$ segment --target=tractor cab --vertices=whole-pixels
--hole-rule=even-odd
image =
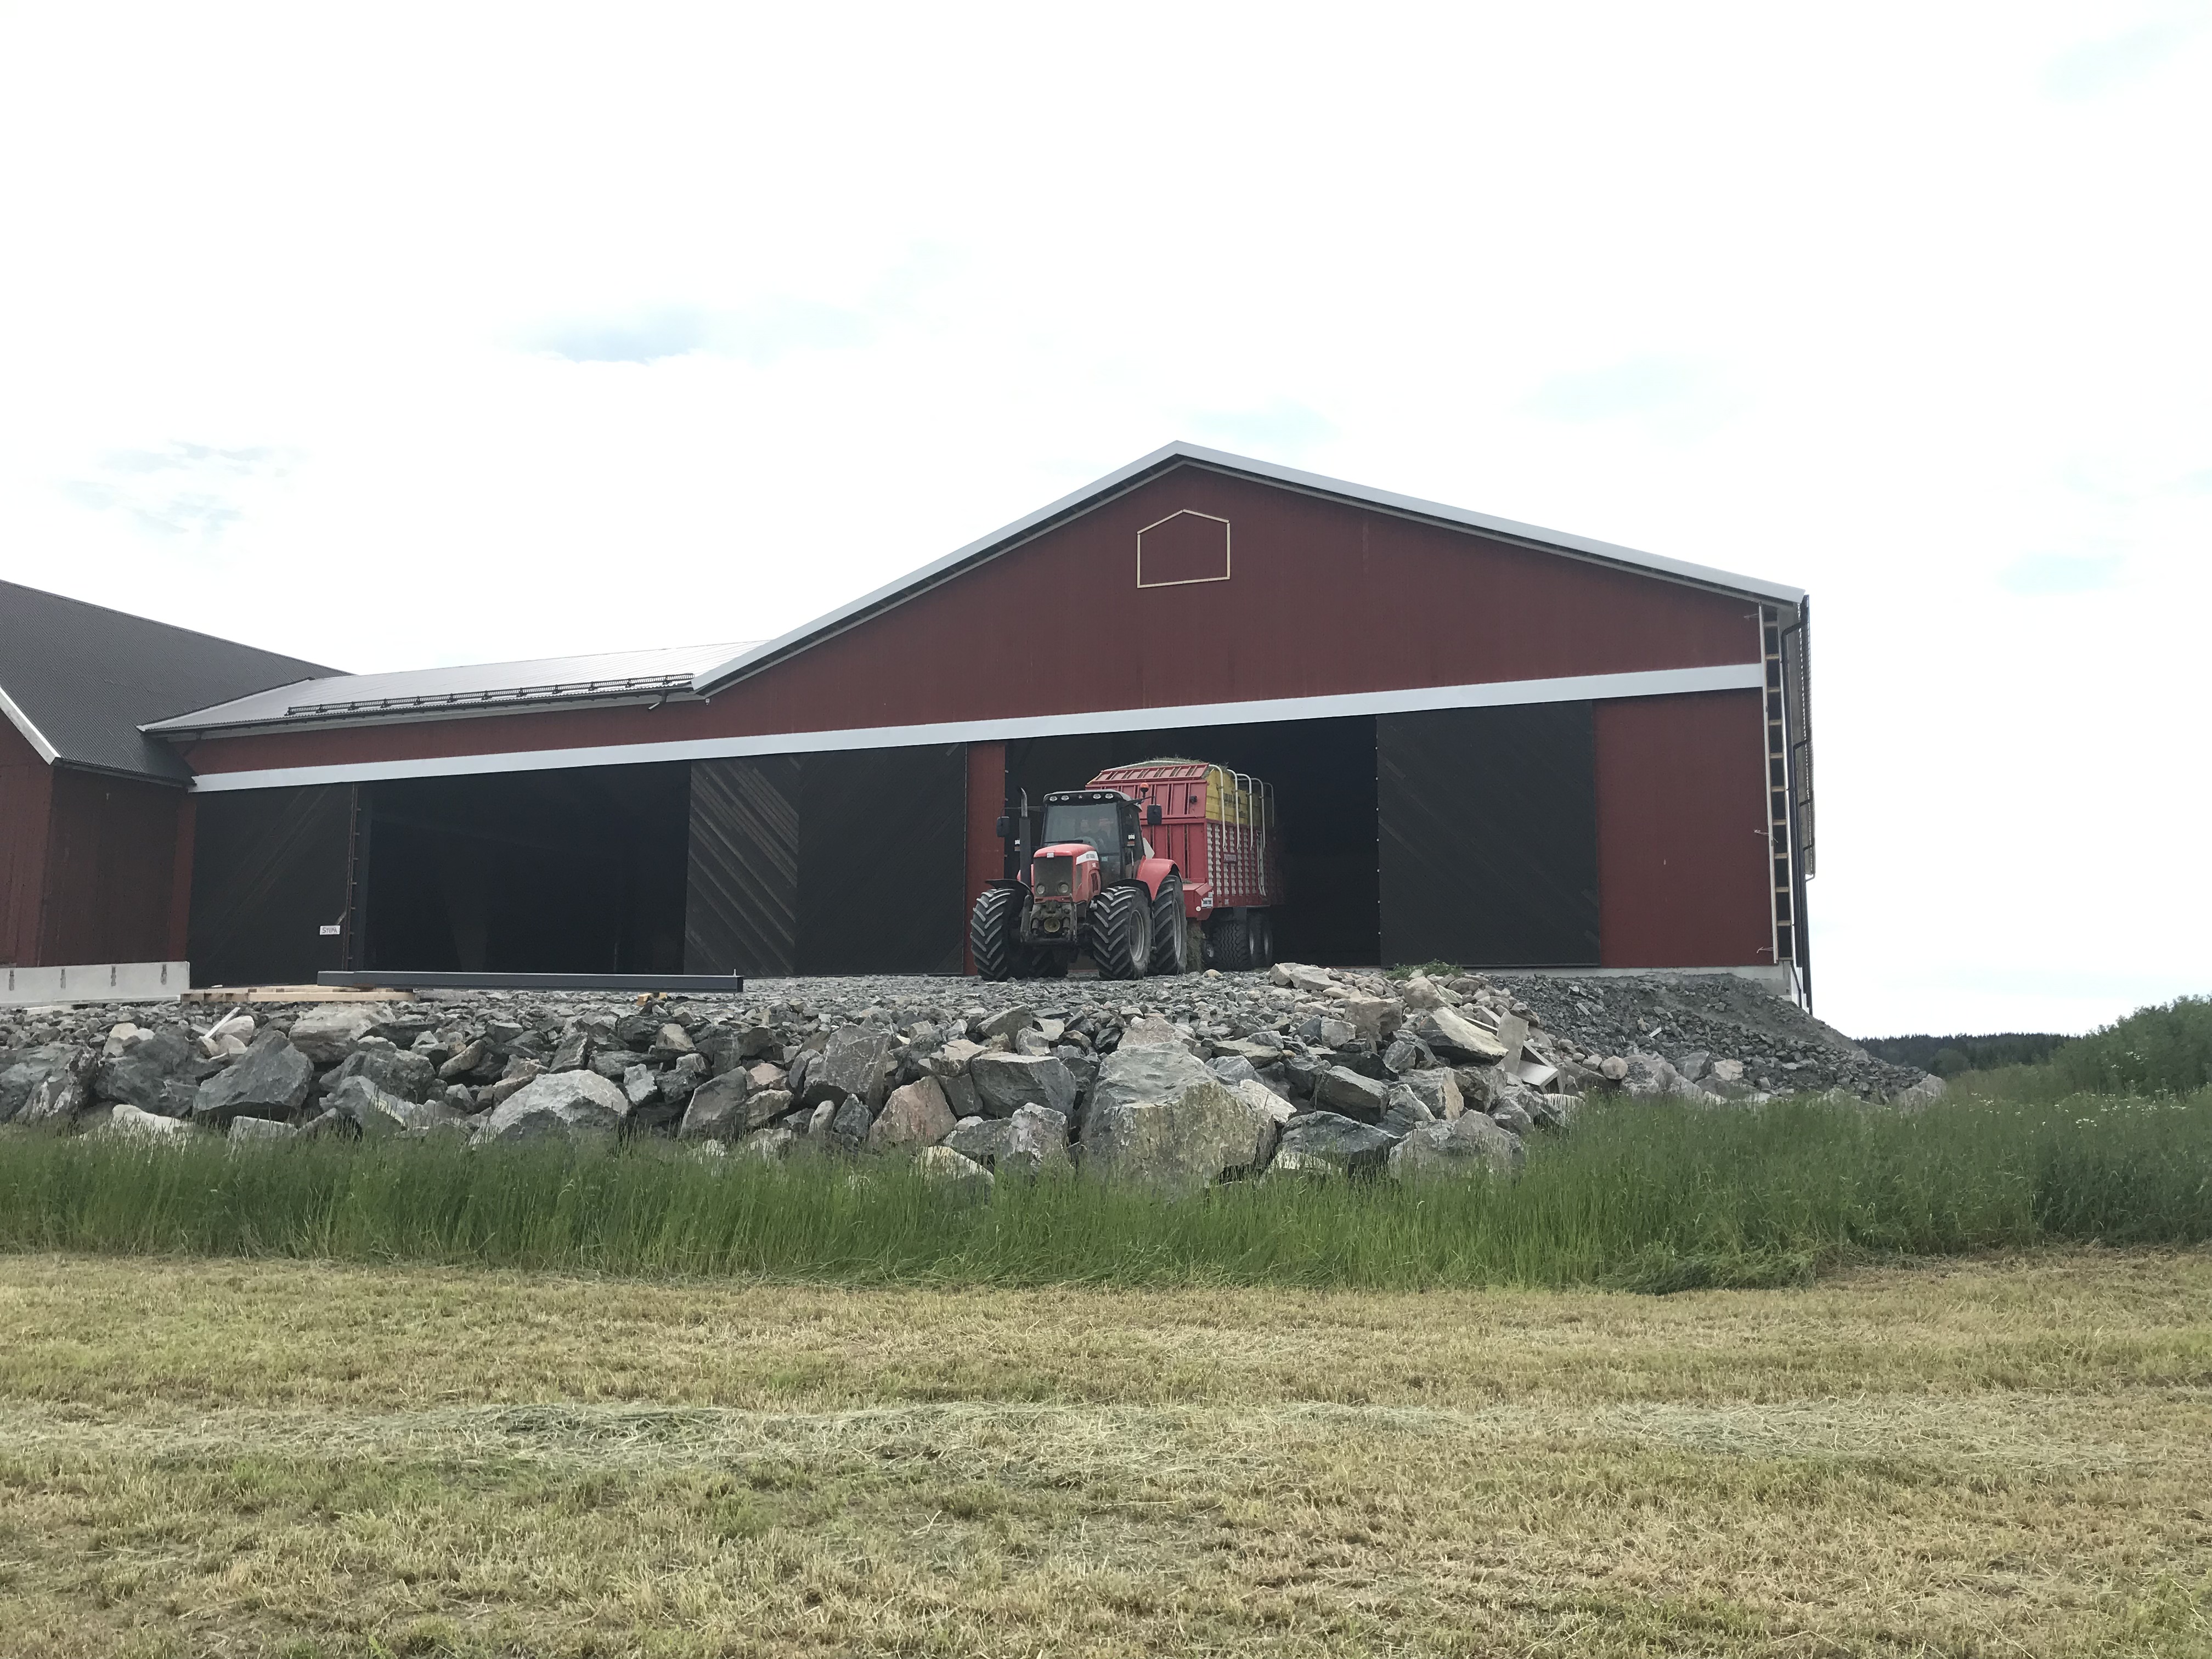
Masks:
[[[1100,881],[1108,884],[1131,875],[1144,854],[1139,807],[1134,801],[1117,790],[1089,790],[1047,795],[1037,857],[1076,857],[1076,848],[1087,846],[1097,856]]]

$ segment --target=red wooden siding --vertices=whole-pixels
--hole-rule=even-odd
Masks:
[[[162,959],[172,961],[188,960],[191,886],[197,823],[197,801],[193,796],[185,793],[179,802],[167,928],[167,943]]]
[[[967,766],[966,896],[963,919],[972,909],[975,901],[989,882],[1001,878],[1004,871],[1004,845],[996,834],[997,821],[1004,811],[1006,781],[1005,744],[998,741],[969,744]],[[963,972],[974,974],[975,963],[966,945],[963,923]]]
[[[0,717],[0,965],[38,965],[41,960],[39,951],[52,799],[52,770],[47,763],[9,720]]]
[[[1764,738],[1759,692],[1746,690],[1600,702],[1595,707],[1595,753],[1602,965],[1608,967],[1706,967],[1771,964],[1773,960],[1764,787]]]
[[[229,738],[195,745],[187,758],[203,772],[981,720],[1754,662],[1760,655],[1752,601],[1188,466],[1173,471],[941,586],[824,641],[700,704],[536,714]],[[1235,549],[1232,580],[1139,589],[1134,573],[1138,529],[1186,508],[1231,520]]]
[[[170,947],[172,888],[175,866],[178,817],[185,793],[173,787],[65,769],[55,769],[41,961],[57,964],[163,960]]]

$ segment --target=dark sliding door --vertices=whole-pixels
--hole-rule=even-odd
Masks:
[[[757,975],[962,972],[965,928],[966,748],[953,744],[693,763],[686,933],[687,970]]]
[[[343,966],[343,937],[320,931],[343,923],[348,901],[348,848],[353,807],[352,787],[335,785],[207,793],[197,801],[188,945],[193,982],[200,986],[313,983],[319,970]]]
[[[1600,960],[1593,705],[1569,702],[1378,716],[1375,721],[1382,959],[1389,965],[1442,960],[1473,966],[1593,966]]]

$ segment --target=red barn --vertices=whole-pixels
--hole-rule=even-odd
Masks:
[[[1813,840],[1804,594],[1799,590],[1176,443],[779,639],[755,644],[366,677],[314,677],[147,723],[190,769],[196,813],[188,936],[197,981],[302,979],[319,969],[793,973],[959,971],[968,905],[1002,860],[994,821],[1016,803],[1159,754],[1197,756],[1268,781],[1279,806],[1286,901],[1275,926],[1279,955],[1343,964],[1448,960],[1493,966],[1769,968],[1806,988],[1802,916]]]

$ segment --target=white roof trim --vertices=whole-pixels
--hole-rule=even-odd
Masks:
[[[58,760],[58,751],[31,719],[8,694],[3,687],[0,687],[0,714],[3,714],[47,764],[52,765]]]
[[[1449,523],[1583,557],[1716,589],[1795,605],[1806,599],[1802,589],[1311,473],[1177,441],[778,638],[760,644],[696,675],[694,688],[705,694],[787,653],[790,649],[928,586],[967,565],[1173,461],[1185,460],[1321,495],[1358,501],[1411,516]]]
[[[926,745],[1052,736],[1663,696],[1759,689],[1765,683],[1761,663],[1499,682],[1200,705],[1123,709],[965,721],[533,750],[204,774],[192,785],[200,793],[680,761]]]

